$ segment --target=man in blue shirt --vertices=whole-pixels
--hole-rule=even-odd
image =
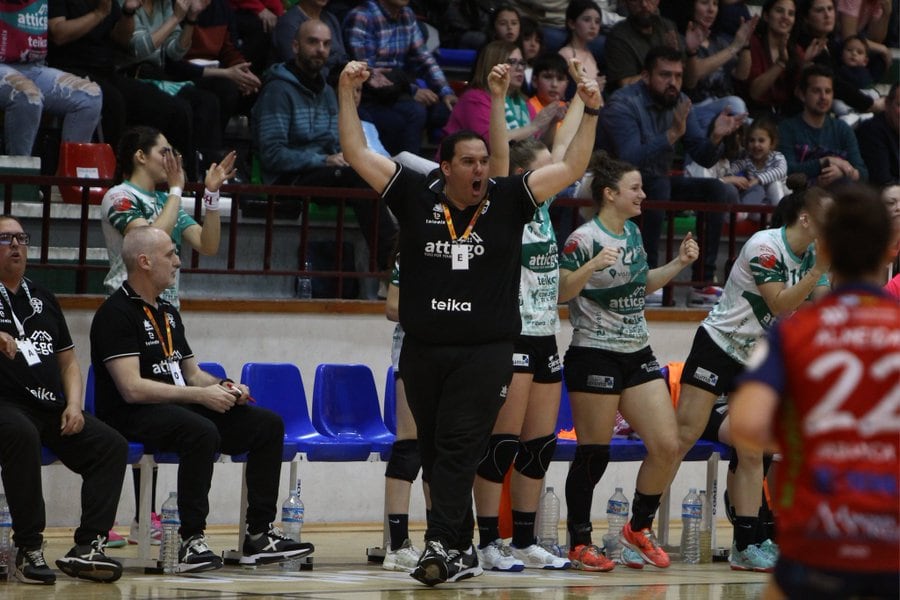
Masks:
[[[616,157],[636,165],[641,173],[644,190],[651,201],[679,200],[724,203],[738,203],[737,189],[712,178],[689,178],[669,175],[679,142],[694,161],[705,167],[711,167],[718,161],[723,149],[722,140],[739,129],[746,115],[735,115],[723,112],[713,122],[709,133],[702,131],[691,109],[691,102],[681,91],[684,66],[681,53],[667,46],[656,46],[647,53],[640,81],[625,86],[613,94],[599,121],[598,146]],[[724,213],[713,212],[699,215],[705,222],[705,231],[701,232],[702,258],[692,267],[692,281],[698,282],[713,282]],[[662,211],[644,210],[641,228],[650,268],[657,266],[659,241],[663,216]],[[694,289],[689,299],[690,304],[714,304],[722,290],[711,285]]]

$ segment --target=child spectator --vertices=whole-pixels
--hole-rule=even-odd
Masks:
[[[784,185],[787,173],[787,163],[783,154],[775,149],[778,143],[778,132],[776,124],[770,119],[762,118],[756,120],[748,129],[746,139],[746,157],[734,160],[730,166],[730,174],[722,178],[723,182],[733,185],[738,189],[741,204],[768,204],[777,205],[784,195]]]
[[[504,40],[512,43],[519,44],[520,40],[521,24],[521,18],[519,13],[513,6],[506,4],[502,4],[492,13],[490,21],[488,36],[490,40]]]
[[[533,75],[533,69],[534,61],[541,55],[543,48],[543,35],[536,21],[526,17],[521,18],[520,35],[520,44],[526,64],[525,73],[525,82],[523,85],[523,93],[530,96],[534,94]]]
[[[861,92],[876,100],[881,96],[873,87],[875,82],[869,68],[869,46],[867,41],[859,35],[852,35],[844,40],[840,60],[836,75],[843,80],[849,82]],[[836,115],[841,116],[848,114],[852,109],[836,97],[832,108]]]
[[[580,61],[586,77],[598,80],[602,88],[598,63],[588,45],[597,38],[600,32],[602,14],[598,5],[593,0],[572,0],[566,10],[566,26],[568,33],[565,45],[559,50],[559,54],[566,60],[574,58]],[[575,93],[574,82],[567,92],[567,97],[571,97]]]

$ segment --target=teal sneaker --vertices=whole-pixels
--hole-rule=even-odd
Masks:
[[[774,570],[775,560],[771,555],[764,551],[757,545],[748,545],[746,549],[742,551],[738,551],[735,544],[733,543],[729,557],[730,566],[731,570],[762,572],[770,573]]]
[[[780,553],[780,549],[776,543],[770,539],[767,539],[759,545],[760,550],[766,553],[772,557],[773,564],[776,562]]]
[[[636,551],[626,546],[622,548],[621,558],[621,562],[626,566],[633,569],[643,569],[645,562],[642,556]]]

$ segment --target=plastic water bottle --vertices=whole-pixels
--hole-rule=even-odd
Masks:
[[[691,488],[682,501],[682,521],[683,525],[680,549],[683,563],[698,564],[700,560],[700,547],[699,536],[702,517],[702,506],[700,497],[697,492],[696,488]]]
[[[620,561],[621,557],[622,548],[618,540],[620,534],[623,527],[627,522],[630,508],[630,504],[621,487],[616,487],[614,493],[609,499],[607,505],[608,532],[603,538],[607,556],[611,560]]]
[[[0,580],[4,580],[10,575],[12,560],[12,547],[11,536],[12,522],[9,508],[5,494],[0,494]]]
[[[301,541],[301,532],[305,517],[305,506],[300,498],[301,486],[301,482],[298,477],[296,487],[282,505],[282,528],[284,533],[287,537],[297,541]],[[300,561],[295,559],[281,562],[281,570],[293,572],[300,570]]]
[[[547,487],[545,492],[542,496],[540,501],[538,513],[539,517],[538,542],[543,548],[557,556],[561,554],[559,546],[558,531],[560,516],[560,501],[558,497],[554,492],[554,487]]]
[[[160,550],[160,561],[165,574],[174,574],[178,572],[180,541],[180,518],[178,508],[177,492],[170,492],[169,496],[162,506],[160,514],[163,534]]]
[[[712,562],[712,551],[711,534],[712,528],[711,507],[705,490],[700,490],[700,496],[702,508],[701,511],[701,520],[699,534],[700,558],[700,563],[706,564]]]

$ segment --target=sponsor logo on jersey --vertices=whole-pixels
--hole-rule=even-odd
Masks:
[[[451,259],[452,251],[455,243],[449,241],[442,241],[426,242],[424,248],[424,255],[427,257]],[[482,238],[473,230],[468,238],[463,241],[467,244],[468,252],[468,257],[470,260],[478,256],[484,255],[485,251]]]
[[[857,441],[837,441],[824,443],[816,449],[814,454],[817,459],[828,460],[834,462],[853,462],[860,461],[885,463],[897,460],[897,456],[894,446],[889,443]]]
[[[52,336],[44,330],[35,330],[30,336],[30,340],[31,340],[37,353],[44,356],[48,356],[54,354],[54,345]]]
[[[41,314],[43,310],[43,301],[39,298],[31,297],[31,305],[35,314]]]
[[[152,365],[152,371],[154,375],[171,375],[170,363],[170,359],[164,359],[157,362]],[[182,358],[181,352],[175,349],[171,360],[175,362],[180,362]]]
[[[39,400],[51,402],[57,402],[57,398],[53,392],[43,387],[39,387],[37,388],[27,388],[32,395]]]
[[[125,212],[131,210],[133,206],[131,199],[126,196],[124,196],[115,200],[113,204],[113,209],[118,212]]]
[[[719,377],[718,375],[706,369],[701,367],[697,367],[693,375],[696,380],[703,382],[709,385],[713,386],[717,385]]]
[[[610,390],[614,388],[615,380],[613,376],[595,375],[589,375],[586,382],[588,387],[599,389]]]
[[[560,359],[558,354],[554,354],[548,358],[548,368],[551,373],[561,372],[562,368],[562,363]]]
[[[526,353],[513,353],[513,367],[530,367],[530,355]]]
[[[641,364],[641,369],[645,372],[649,373],[660,372],[660,367],[658,361],[654,360]]]
[[[500,390],[500,398],[504,399],[507,397],[508,393],[508,385],[503,385]]]
[[[432,298],[431,303],[431,309],[436,311],[453,312],[472,312],[472,303],[469,301],[462,301],[452,298],[437,300],[439,299]]]
[[[759,255],[758,260],[759,264],[764,268],[769,269],[773,269],[777,263],[777,259],[775,255],[769,253],[765,253]]]

